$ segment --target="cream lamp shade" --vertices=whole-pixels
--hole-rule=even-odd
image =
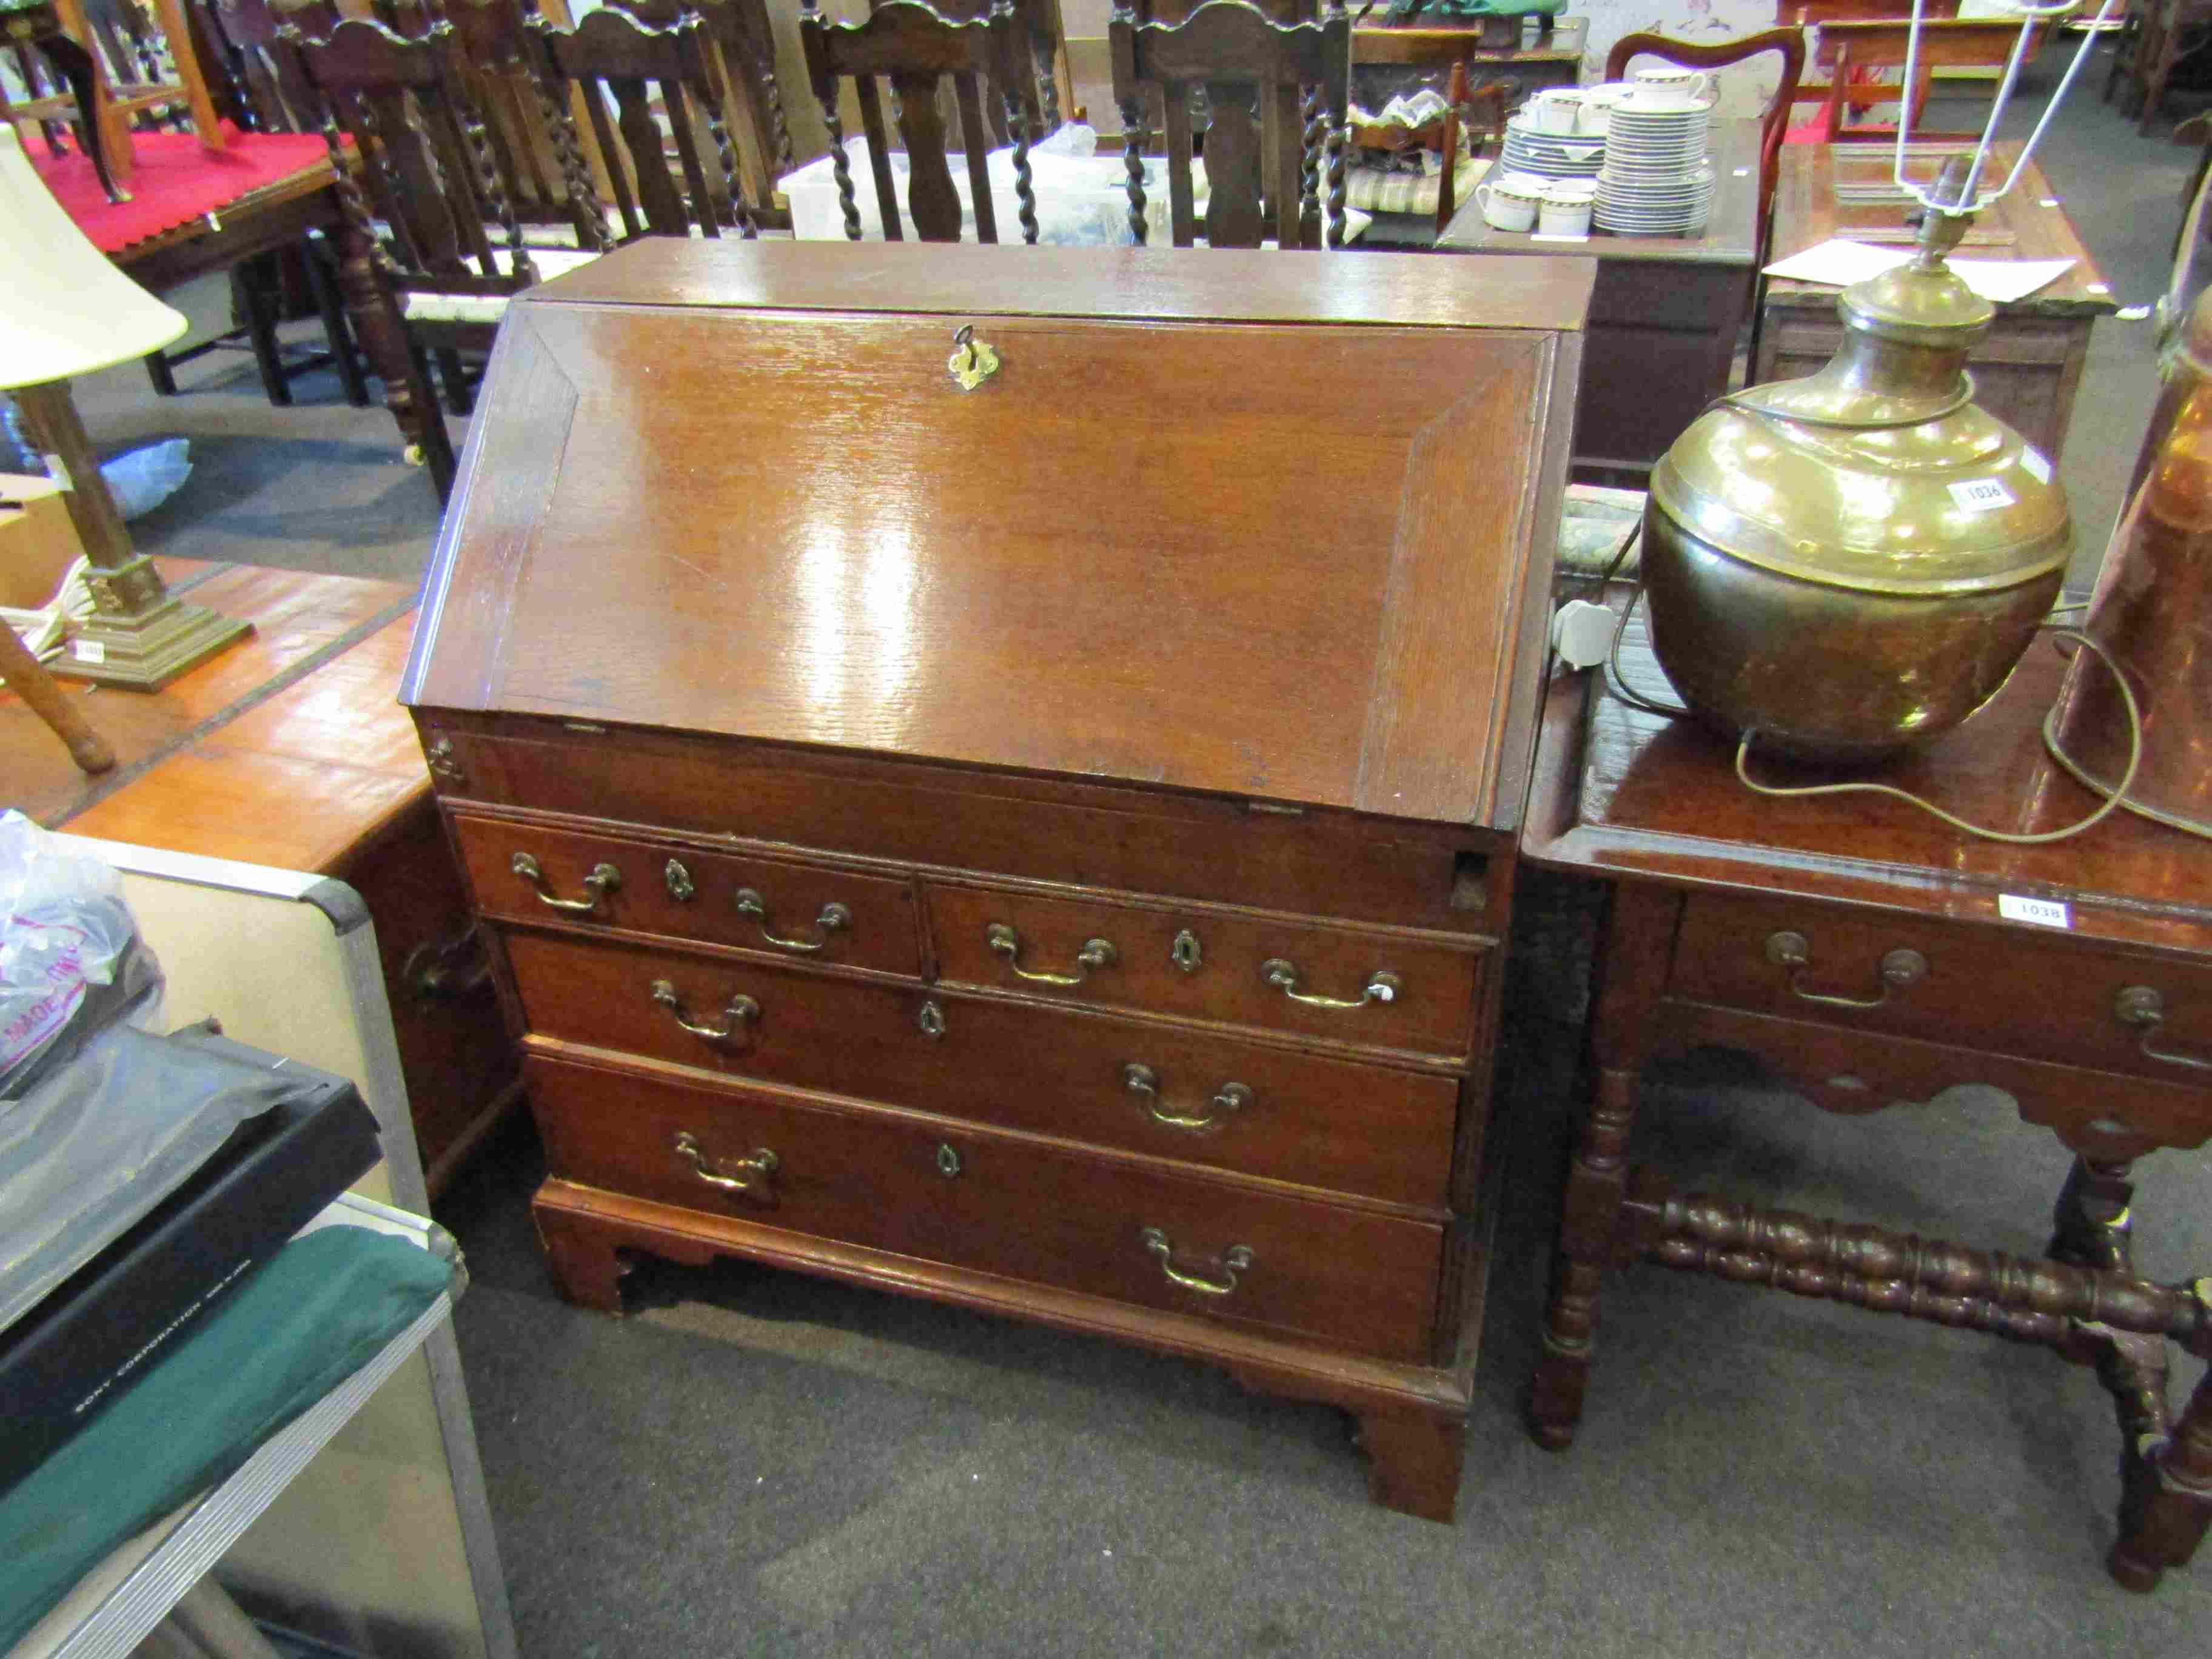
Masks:
[[[72,222],[31,167],[13,125],[0,120],[0,389],[45,384],[140,358],[176,340],[188,327],[187,319],[122,274]]]

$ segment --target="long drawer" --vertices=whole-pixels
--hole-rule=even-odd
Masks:
[[[568,1062],[538,1054],[527,1062],[530,1086],[553,1174],[624,1194],[1150,1307],[1292,1333],[1389,1359],[1425,1361],[1444,1242],[1443,1226],[1129,1166],[990,1133],[782,1091]]]
[[[2087,948],[2019,950],[2001,932],[1790,901],[1695,896],[1687,900],[1670,974],[1669,994],[1718,1006],[1941,1042],[1985,1047],[2021,1056],[2203,1085],[2212,1073],[2212,972],[2198,965]]]
[[[1427,941],[1323,926],[1304,921],[1124,899],[1066,898],[937,882],[928,884],[925,898],[939,976],[950,981],[1299,1033],[1343,1042],[1462,1056],[1472,1040],[1481,945]]]
[[[702,851],[592,830],[565,830],[456,813],[453,821],[462,858],[481,908],[489,915],[523,922],[554,917],[589,925],[631,929],[909,975],[921,970],[912,884],[901,879],[817,863]]]
[[[532,1031],[749,1079],[868,1098],[1329,1190],[1438,1209],[1445,1205],[1459,1086],[1456,1078],[1300,1053],[1294,1049],[1101,1015],[820,976],[775,965],[710,959],[632,945],[513,933],[505,945]],[[679,1022],[730,1035],[702,1036]]]

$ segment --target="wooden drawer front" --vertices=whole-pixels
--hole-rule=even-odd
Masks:
[[[577,732],[526,720],[495,736],[424,711],[418,715],[426,747],[449,746],[436,784],[442,796],[714,836],[729,836],[908,863],[1444,931],[1491,933],[1502,927],[1511,880],[1511,834],[1478,829],[1460,830],[1316,810],[1302,815],[1252,811],[1235,799],[1154,796],[1104,786],[1060,784],[830,756],[797,757],[775,750],[640,731]]]
[[[1393,1360],[1425,1360],[1443,1249],[1443,1227],[1099,1159],[894,1114],[761,1089],[682,1081],[670,1074],[567,1063],[534,1056],[529,1064],[530,1089],[554,1174],[633,1195],[1150,1307],[1297,1333]],[[1164,1267],[1221,1287],[1218,1294],[1175,1283]],[[702,1180],[701,1170],[748,1185],[738,1192]],[[1224,1259],[1238,1245],[1249,1252],[1249,1266],[1234,1269]],[[1146,1240],[1155,1229],[1170,1249],[1166,1262]]]
[[[931,883],[926,899],[939,975],[949,981],[1310,1035],[1339,1042],[1461,1056],[1468,1049],[1476,1011],[1475,985],[1482,958],[1474,951],[1289,921],[1100,900],[1066,900]],[[1269,978],[1270,973],[1288,978],[1296,997]],[[1326,998],[1333,1006],[1300,1000]]]
[[[759,1080],[855,1096],[1321,1188],[1438,1209],[1445,1205],[1459,1084],[1455,1078],[1368,1065],[1091,1014],[927,994],[617,945],[514,933],[506,946],[533,1032]],[[721,1024],[733,996],[750,996],[760,1012],[734,1042],[717,1044],[684,1030],[650,991],[665,980],[695,1023]],[[1131,1066],[1144,1067],[1146,1089],[1132,1087]]]
[[[2123,1072],[2188,1085],[2212,1085],[2212,1073],[2191,1060],[2212,1060],[2212,973],[2202,966],[2093,949],[2069,949],[2039,936],[2035,950],[2022,950],[2002,932],[1792,902],[1692,896],[1686,904],[1670,979],[1670,994],[1720,1006],[1995,1049],[2027,1058]],[[1883,960],[1899,951],[1917,951],[1926,969],[1914,982],[1884,985]],[[1808,963],[1794,972],[1768,954],[1778,934],[1802,938]],[[2121,1016],[2123,994],[2152,993],[2160,1017],[2154,1024]],[[1848,1006],[1811,1000],[1812,996],[1843,997],[1875,1006]]]
[[[614,836],[515,823],[456,813],[455,831],[479,904],[490,915],[524,921],[553,919],[693,939],[817,962],[918,976],[921,965],[912,888],[901,880],[805,864],[650,845]],[[617,872],[617,880],[593,890],[586,881],[603,865]],[[518,855],[535,860],[536,878],[514,869]]]

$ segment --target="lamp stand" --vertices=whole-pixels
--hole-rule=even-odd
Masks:
[[[154,692],[253,631],[250,623],[171,598],[153,559],[137,552],[102,475],[65,380],[16,388],[13,392],[29,435],[40,448],[58,459],[71,486],[63,495],[92,568],[88,579],[95,610],[89,618],[71,624],[69,650],[50,665],[53,675],[126,689]]]

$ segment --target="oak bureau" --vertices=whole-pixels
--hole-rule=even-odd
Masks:
[[[1551,563],[1592,268],[1586,259],[1443,261],[1310,253],[647,241],[517,300],[500,335],[404,684],[516,1030],[550,1169],[533,1212],[564,1293],[612,1312],[628,1252],[697,1262],[722,1253],[1128,1340],[1223,1364],[1250,1385],[1354,1413],[1382,1503],[1450,1517],[1487,1261],[1491,1059],[1518,821],[1532,760]]]

